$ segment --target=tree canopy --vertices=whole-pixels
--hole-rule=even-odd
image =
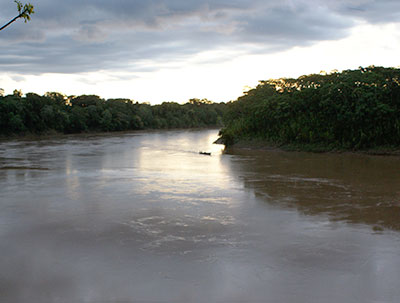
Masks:
[[[279,145],[318,146],[324,149],[364,149],[385,146],[400,146],[400,69],[370,66],[366,68],[361,67],[355,70],[346,70],[340,73],[336,71],[329,74],[315,74],[303,76],[296,79],[285,78],[263,81],[255,88],[247,92],[236,101],[229,104],[224,120],[226,127],[221,131],[222,139],[228,145],[243,140],[249,140],[258,139]]]
[[[5,96],[0,96],[0,135],[7,136],[15,134],[22,134],[33,133],[40,134],[54,131],[62,133],[70,133],[137,130],[142,129],[159,129],[209,127],[221,126],[223,113],[225,108],[225,103],[213,103],[207,100],[193,99],[185,104],[180,104],[173,102],[166,102],[156,105],[135,102],[128,99],[103,99],[95,95],[67,96],[57,92],[48,92],[41,96],[30,92],[24,97],[20,90],[15,90],[13,94]]]

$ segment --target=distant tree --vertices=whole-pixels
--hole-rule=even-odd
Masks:
[[[1,31],[21,17],[22,18],[23,18],[25,23],[31,19],[30,15],[33,14],[34,14],[34,7],[31,3],[23,4],[19,1],[14,1],[17,5],[17,9],[19,14],[11,20],[6,24],[0,28]]]
[[[107,131],[113,130],[112,129],[112,116],[111,112],[107,109],[103,111],[102,116],[100,120],[100,125],[102,130]]]
[[[192,98],[190,99],[189,99],[188,103],[196,105],[208,104],[212,104],[213,102],[205,98],[204,99]]]
[[[14,89],[16,90],[13,91],[13,95],[15,96],[22,97],[22,95],[23,95],[21,90]]]
[[[72,106],[87,107],[91,105],[95,105],[97,106],[103,103],[104,103],[104,99],[101,99],[99,96],[95,95],[83,95],[72,98],[70,101],[72,105]]]
[[[46,92],[43,96],[52,100],[57,104],[62,105],[66,105],[67,99],[67,98],[64,94],[57,92]]]

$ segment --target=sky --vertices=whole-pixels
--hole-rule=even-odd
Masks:
[[[272,78],[293,77],[325,71],[352,69],[369,66],[400,67],[400,0],[213,0],[30,0],[36,10],[30,22],[25,23],[20,19],[0,32],[0,86],[8,95],[15,89],[21,89],[23,93],[33,92],[41,95],[51,90],[69,95],[96,94],[103,98],[124,98],[155,104],[167,101],[183,103],[192,98],[206,98],[215,102],[235,100],[247,90],[257,85],[258,81]],[[0,0],[0,25],[4,24],[17,15],[16,4],[11,0]]]

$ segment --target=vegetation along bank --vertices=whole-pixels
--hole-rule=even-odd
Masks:
[[[286,78],[261,81],[257,87],[248,91],[236,100],[228,103],[214,103],[205,99],[192,99],[184,105],[169,101],[158,105],[134,102],[128,99],[110,99],[106,100],[94,95],[69,96],[53,92],[41,96],[30,92],[24,96],[17,90],[12,95],[0,96],[0,137],[31,134],[96,132],[178,128],[221,127],[219,142],[228,146],[255,147],[259,148],[268,147],[313,151],[350,150],[368,150],[383,151],[400,149],[400,68],[371,67],[326,74],[314,74],[300,77],[296,79]]]
[[[221,127],[225,103],[213,103],[205,99],[191,99],[185,104],[180,104],[173,102],[167,102],[157,105],[152,105],[144,103],[138,103],[128,99],[110,99],[106,100],[94,95],[87,95],[67,97],[59,93],[47,93],[42,96],[29,92],[24,98],[19,91],[14,91],[14,95],[0,96],[0,135],[6,137],[14,135],[43,134],[55,132],[60,133],[100,132],[109,131],[119,131],[151,129],[185,128],[208,127]]]
[[[266,81],[261,81],[257,87],[248,91],[234,102],[228,103],[224,119],[225,126],[220,133],[220,141],[229,146],[236,145],[255,144],[259,147],[264,145],[277,146],[284,148],[317,151],[378,149],[382,148],[395,149],[400,147],[400,68],[371,67],[326,74],[314,74],[300,77],[296,79],[273,79]]]

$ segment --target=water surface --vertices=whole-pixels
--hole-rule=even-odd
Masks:
[[[400,215],[399,158],[341,154],[318,154],[236,150],[222,152],[222,146],[211,144],[217,137],[218,130],[140,132],[127,134],[70,136],[36,141],[11,141],[0,144],[0,302],[288,302],[397,302],[400,297]],[[199,155],[199,151],[212,151],[212,156]]]

